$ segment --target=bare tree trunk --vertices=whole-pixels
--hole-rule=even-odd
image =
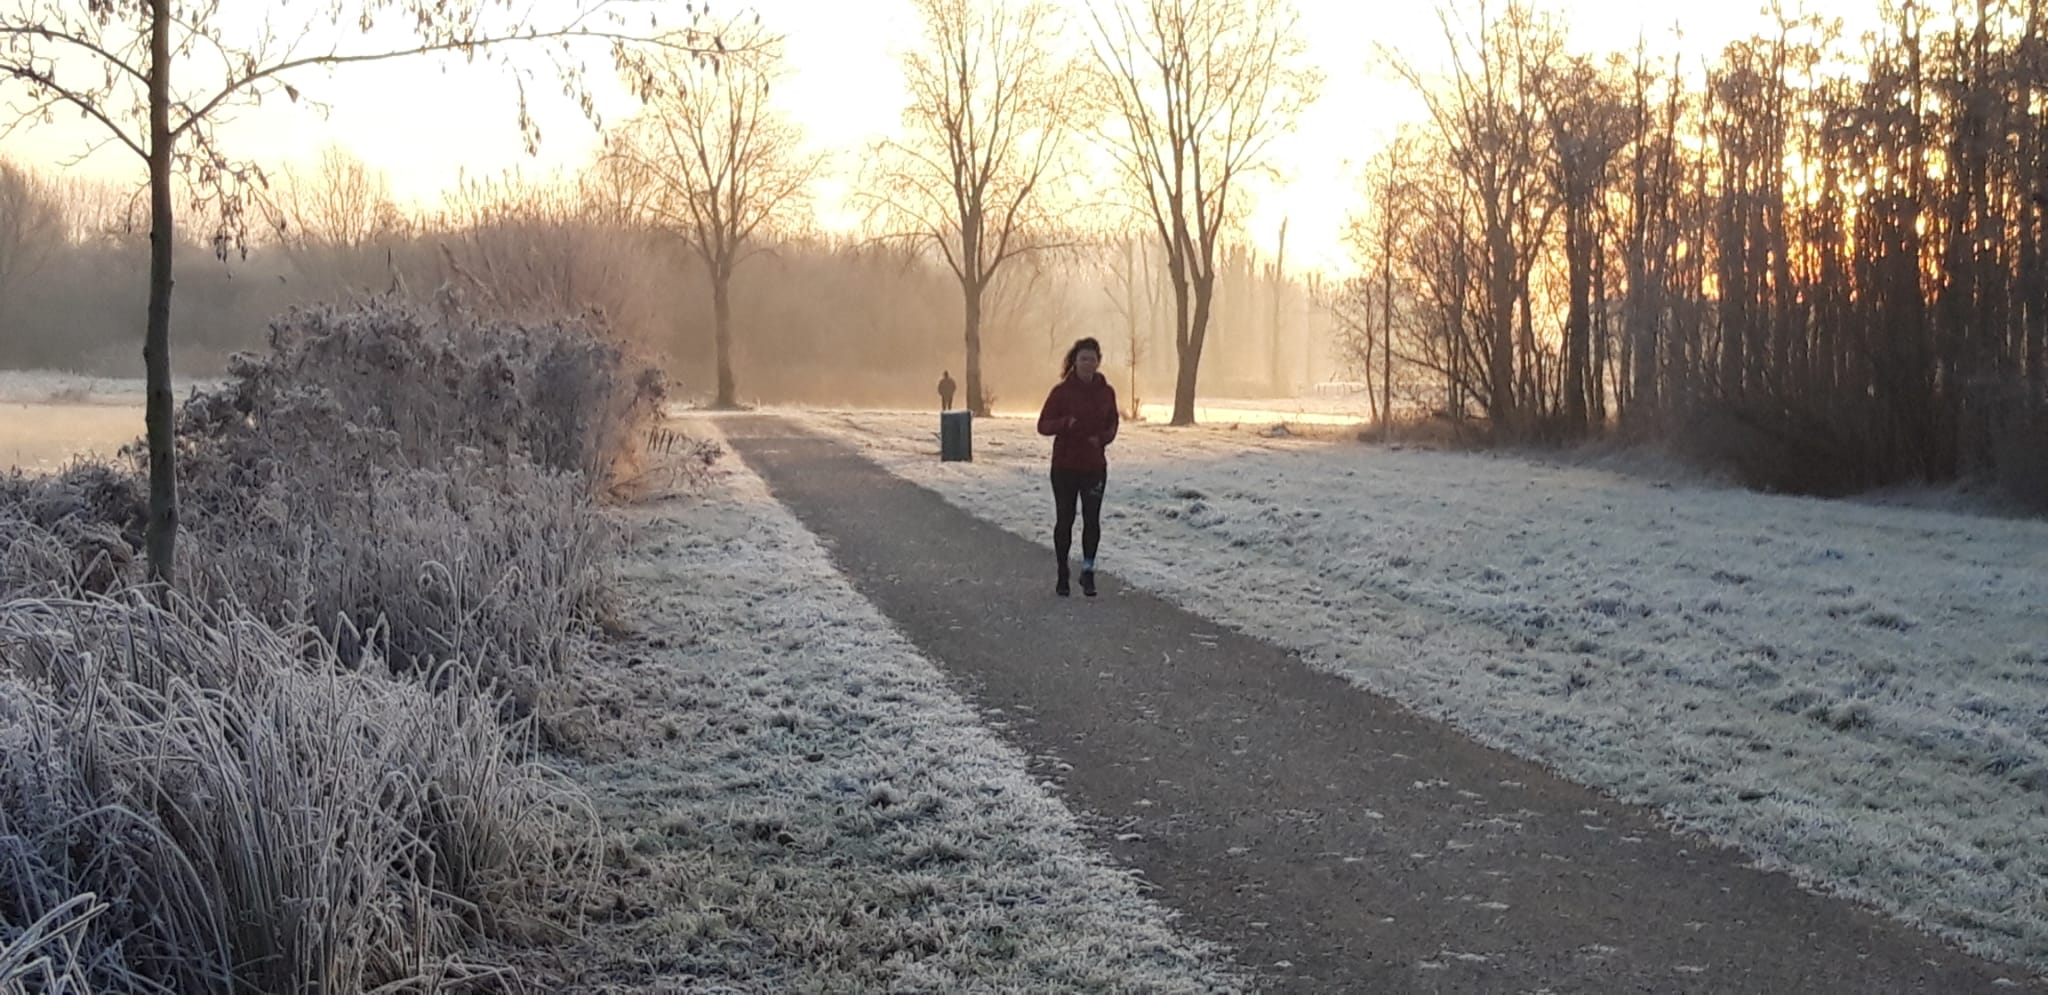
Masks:
[[[1382,332],[1381,359],[1382,366],[1380,415],[1381,439],[1383,443],[1391,440],[1391,363],[1393,316],[1392,309],[1393,281],[1392,258],[1392,238],[1387,238],[1382,244],[1381,276],[1382,280],[1381,307],[1381,328]]]
[[[1287,392],[1282,381],[1281,349],[1283,314],[1283,299],[1287,286],[1284,268],[1287,228],[1287,220],[1283,219],[1278,235],[1278,250],[1272,270],[1272,309],[1270,329],[1270,349],[1268,359],[1269,389],[1277,396],[1284,396]]]
[[[2048,345],[2048,273],[2042,264],[2042,237],[2048,234],[2042,222],[2042,207],[2037,197],[2048,197],[2048,190],[2030,183],[2030,190],[2023,190],[2019,224],[2019,305],[2023,320],[2021,359],[2030,408],[2048,393],[2048,362],[2041,353]],[[2019,140],[2019,168],[2039,174],[2042,149],[2040,118],[2023,114]],[[2028,3],[2028,30],[2021,44],[2031,52],[2040,38],[2043,5],[2037,0]],[[2036,90],[2036,70],[2031,66],[2021,74],[2017,104],[2022,110],[2034,105]]]
[[[2048,347],[2048,273],[2043,273],[2042,248],[2044,217],[2040,198],[2048,195],[2037,180],[2023,185],[2021,211],[2016,219],[2019,236],[2018,298],[2022,312],[2022,374],[2029,410],[2048,396],[2048,358],[2042,354]],[[2030,176],[2040,176],[2042,147],[2040,118],[2023,110],[2020,114],[2020,169]],[[2041,38],[2042,6],[2039,0],[2030,0],[2026,5],[2026,25],[2021,43],[2023,51],[2036,51]],[[2038,61],[2021,70],[2017,108],[2032,108],[2038,80]]]
[[[1194,405],[1196,381],[1193,371],[1199,360],[1199,349],[1191,345],[1192,320],[1191,316],[1193,292],[1188,277],[1188,263],[1186,253],[1177,239],[1176,244],[1167,248],[1167,267],[1174,296],[1174,340],[1176,364],[1174,399],[1169,425],[1182,426],[1195,424]]]
[[[1555,396],[1547,391],[1549,380],[1545,354],[1537,345],[1533,322],[1533,283],[1525,273],[1520,283],[1517,297],[1518,307],[1515,313],[1519,320],[1517,331],[1518,354],[1523,361],[1516,387],[1516,408],[1521,427],[1534,429],[1541,420],[1554,413]]]
[[[1568,278],[1568,302],[1563,382],[1565,430],[1571,436],[1583,435],[1588,427],[1587,372],[1590,365],[1590,345],[1591,247],[1583,207],[1576,205],[1567,209],[1566,230],[1566,247]]]
[[[1720,386],[1723,398],[1733,399],[1742,397],[1743,377],[1746,366],[1744,355],[1746,317],[1744,307],[1748,300],[1749,290],[1743,278],[1745,270],[1742,264],[1747,252],[1746,234],[1739,225],[1737,180],[1730,176],[1723,179],[1724,187],[1720,193],[1718,237],[1716,254],[1717,280],[1720,291],[1716,307],[1720,334],[1718,357]]]
[[[1651,292],[1651,270],[1662,268],[1650,266],[1652,207],[1652,196],[1661,198],[1657,203],[1668,204],[1675,194],[1668,184],[1653,193],[1649,156],[1660,154],[1668,136],[1659,135],[1656,146],[1652,144],[1647,59],[1639,53],[1631,108],[1635,119],[1632,137],[1629,231],[1626,239],[1623,367],[1630,383],[1619,412],[1621,422],[1630,429],[1643,423],[1660,405],[1657,389],[1658,337],[1656,333],[1659,308]]]
[[[150,485],[149,517],[145,541],[150,578],[168,587],[176,584],[175,556],[179,522],[175,454],[174,400],[169,350],[169,332],[175,238],[172,193],[172,136],[169,123],[172,14],[169,0],[151,0],[150,143],[149,158],[151,205],[150,284],[144,354],[146,373],[146,428]]]
[[[1489,269],[1490,307],[1488,386],[1489,394],[1487,413],[1497,434],[1512,434],[1517,428],[1515,361],[1516,347],[1514,318],[1515,302],[1513,271],[1513,252],[1509,245],[1504,228],[1505,222],[1500,222],[1489,239]]]
[[[974,417],[988,417],[989,406],[983,382],[981,366],[981,333],[983,321],[983,287],[971,281],[963,281],[965,308],[964,334],[965,352],[965,385],[967,406]]]
[[[1140,417],[1142,403],[1138,388],[1139,369],[1145,347],[1141,339],[1140,298],[1138,287],[1141,264],[1135,256],[1140,244],[1133,239],[1125,238],[1121,244],[1124,298],[1122,311],[1125,319],[1127,375],[1127,393],[1128,417],[1134,421]]]
[[[733,268],[730,262],[721,261],[712,265],[712,278],[717,384],[716,409],[731,410],[738,407],[731,353],[732,349],[730,303],[730,284]]]
[[[1608,420],[1608,377],[1610,369],[1611,331],[1607,303],[1607,268],[1600,240],[1596,234],[1592,268],[1592,286],[1589,299],[1593,311],[1591,328],[1593,351],[1588,402],[1590,419],[1594,428],[1604,431]]]
[[[1626,326],[1623,333],[1628,337],[1627,361],[1632,386],[1622,413],[1622,421],[1631,427],[1641,424],[1656,412],[1661,403],[1658,390],[1659,340],[1658,330],[1662,307],[1653,289],[1653,279],[1646,258],[1650,243],[1646,235],[1647,219],[1633,221],[1639,230],[1632,234],[1627,269]],[[1637,210],[1645,210],[1647,205],[1639,199]]]
[[[1180,348],[1173,413],[1170,424],[1179,426],[1195,424],[1195,403],[1197,394],[1198,372],[1211,311],[1215,282],[1214,276],[1205,280],[1197,278],[1190,287],[1176,289],[1183,313],[1188,313],[1187,297],[1192,296],[1192,312],[1188,314],[1187,333],[1179,344]]]

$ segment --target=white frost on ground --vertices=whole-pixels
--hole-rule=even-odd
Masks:
[[[1264,426],[1276,424],[1354,426],[1367,422],[1370,417],[1370,400],[1361,394],[1339,396],[1261,399],[1204,398],[1196,406],[1196,420],[1206,424],[1239,423]],[[1145,419],[1163,421],[1171,417],[1172,403],[1144,402],[1141,407]]]
[[[78,457],[112,457],[122,447],[141,438],[144,431],[144,383],[140,380],[102,378],[64,372],[0,370],[0,474],[18,469],[30,473],[57,472]],[[180,401],[195,390],[218,387],[220,380],[179,380],[175,384]]]
[[[727,456],[702,493],[633,510],[625,617],[638,635],[615,648],[621,669],[594,690],[625,755],[575,768],[611,834],[626,895],[595,942],[599,949],[642,951],[637,968],[595,959],[572,981],[575,991],[696,990],[826,992],[1220,992],[1240,990],[1242,977],[1218,951],[1175,932],[1167,912],[1141,895],[1141,883],[1091,850],[1075,817],[1030,776],[1024,757],[1000,741],[943,678],[833,566],[823,548],[736,457]],[[715,427],[696,425],[690,434],[717,438]]]
[[[114,379],[51,370],[0,370],[0,402],[23,403],[131,403],[140,407],[144,394],[144,382],[138,379]]]
[[[119,378],[52,370],[0,370],[0,402],[26,403],[101,404],[141,407],[145,398],[145,382],[139,378]],[[181,400],[195,390],[215,389],[225,382],[217,377],[190,377],[179,375],[173,377],[174,394]]]
[[[1657,806],[1678,821],[1815,885],[1869,902],[1994,956],[2048,969],[2048,528],[2047,522],[1767,495],[1510,457],[1384,449],[1216,430],[1127,425],[1113,449],[1102,567],[1204,615],[1301,652],[1315,664],[1622,799]],[[793,414],[856,443],[889,469],[1018,534],[1049,545],[1048,445],[1025,419],[978,419],[975,463],[939,463],[933,415]]]

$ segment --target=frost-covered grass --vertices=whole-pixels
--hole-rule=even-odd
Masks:
[[[1625,800],[1641,802],[1817,886],[1856,897],[1997,957],[2044,969],[2048,962],[2048,716],[2048,522],[1770,495],[1513,457],[1392,450],[1222,431],[1129,425],[1113,448],[1103,568],[1245,631],[1300,650],[1314,663]],[[933,417],[819,414],[810,423],[845,436],[892,470],[1021,535],[1046,542],[1050,521],[1042,441],[1025,419],[981,419],[975,426],[978,463],[939,463]]]
[[[498,946],[547,946],[575,928],[600,851],[583,796],[534,761],[536,743],[577,693],[610,602],[615,530],[597,495],[638,476],[639,443],[659,400],[661,381],[586,320],[527,323],[475,320],[450,299],[433,306],[380,298],[294,312],[276,322],[267,354],[237,356],[230,380],[185,402],[178,423],[182,517],[179,599],[142,589],[145,487],[138,453],[45,474],[0,476],[0,992],[85,984],[96,992],[440,991],[511,986]]]
[[[236,608],[205,609],[180,601],[160,609],[132,593],[115,598],[17,600],[0,603],[0,991],[75,990],[105,994],[429,990],[436,985],[500,972],[471,958],[477,942],[505,937],[529,915],[575,898],[594,883],[597,830],[580,796],[548,767],[515,759],[516,744],[490,701],[473,687],[432,691],[422,682],[345,670],[325,643],[304,629],[276,629]]]
[[[1197,404],[1196,419],[1206,424],[1232,423],[1263,426],[1281,423],[1324,426],[1356,426],[1369,420],[1369,402],[1363,397],[1344,397],[1271,398],[1255,399],[1203,398]],[[1141,414],[1148,421],[1164,423],[1170,419],[1173,406],[1170,399],[1142,401]],[[1119,398],[1126,407],[1124,414],[1128,416],[1128,399]]]
[[[568,991],[982,992],[1216,992],[1237,990],[1239,977],[1217,953],[1177,933],[1132,877],[1089,849],[1073,816],[1029,776],[1024,758],[994,737],[936,671],[835,569],[821,546],[738,460],[728,459],[698,496],[634,510],[633,550],[623,575],[634,633],[613,649],[615,688],[591,718],[619,752],[576,771],[607,823],[614,895],[587,950],[560,957]]]

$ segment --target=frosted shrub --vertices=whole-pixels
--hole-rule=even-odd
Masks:
[[[665,380],[651,365],[633,363],[594,318],[532,323],[478,320],[448,303],[434,310],[394,297],[373,297],[345,307],[329,305],[292,310],[272,324],[268,354],[236,356],[227,386],[187,403],[180,434],[182,443],[220,458],[250,461],[284,453],[238,445],[248,435],[265,433],[261,420],[277,411],[320,402],[357,429],[376,431],[386,447],[374,454],[384,462],[431,467],[468,448],[496,456],[518,454],[543,467],[582,475],[596,489],[613,483],[612,468],[631,459],[631,449],[660,410]]]
[[[537,720],[555,680],[583,659],[608,598],[605,571],[615,534],[595,501],[659,407],[661,379],[632,365],[589,324],[486,324],[381,298],[355,307],[296,311],[275,325],[269,354],[238,357],[231,380],[188,401],[180,421],[182,597],[140,590],[146,495],[136,448],[120,464],[82,464],[57,477],[0,477],[0,992],[183,993],[417,991],[496,983],[497,970],[465,953],[578,907],[598,865],[597,834],[586,802],[556,774],[530,762]]]
[[[146,509],[141,481],[116,467],[84,461],[56,476],[30,477],[17,472],[0,479],[0,598],[27,593],[71,594],[87,591],[105,593],[129,582],[134,575],[135,551],[141,544]]]
[[[384,296],[349,306],[297,309],[274,323],[268,354],[238,357],[227,385],[187,402],[179,431],[190,533],[184,571],[202,598],[236,597],[273,622],[310,624],[352,664],[367,643],[400,669],[423,670],[451,660],[511,695],[523,713],[543,698],[550,682],[582,659],[593,623],[607,608],[603,565],[612,553],[611,532],[595,506],[593,481],[626,464],[661,400],[661,377],[636,366],[589,321],[546,323],[482,322],[447,306],[435,310]]]
[[[345,670],[310,632],[277,629],[235,608],[201,612],[180,601],[167,611],[130,599],[16,601],[0,606],[0,950],[38,943],[48,977],[82,977],[98,992],[364,991],[399,982],[420,988],[490,970],[465,961],[463,952],[497,931],[510,912],[576,898],[594,874],[597,835],[589,811],[553,771],[512,761],[513,745],[489,700],[474,694],[431,693],[419,682]],[[105,906],[58,944],[34,939],[22,925],[44,920],[84,893]]]
[[[532,710],[549,686],[584,660],[595,624],[609,604],[605,568],[614,548],[614,528],[593,506],[578,477],[543,470],[521,461],[494,467],[473,454],[458,457],[443,469],[395,469],[374,465],[359,470],[317,463],[265,482],[235,517],[208,516],[192,529],[184,553],[190,591],[205,600],[238,597],[272,622],[309,625],[335,646],[343,663],[354,666],[370,651],[404,672],[424,671],[452,662],[487,686],[510,695],[521,714]]]

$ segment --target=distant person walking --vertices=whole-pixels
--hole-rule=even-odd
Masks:
[[[1099,343],[1093,337],[1077,340],[1064,357],[1061,379],[1049,392],[1038,421],[1039,434],[1053,437],[1050,475],[1056,508],[1054,536],[1058,570],[1056,593],[1063,597],[1071,594],[1069,559],[1077,501],[1083,518],[1081,586],[1085,595],[1096,596],[1095,572],[1100,533],[1100,514],[1107,478],[1106,448],[1116,437],[1120,421],[1116,394],[1107,379],[1098,373],[1102,355]]]
[[[942,411],[949,411],[953,409],[953,401],[956,389],[956,383],[950,376],[950,371],[943,371],[937,387],[942,404]]]

